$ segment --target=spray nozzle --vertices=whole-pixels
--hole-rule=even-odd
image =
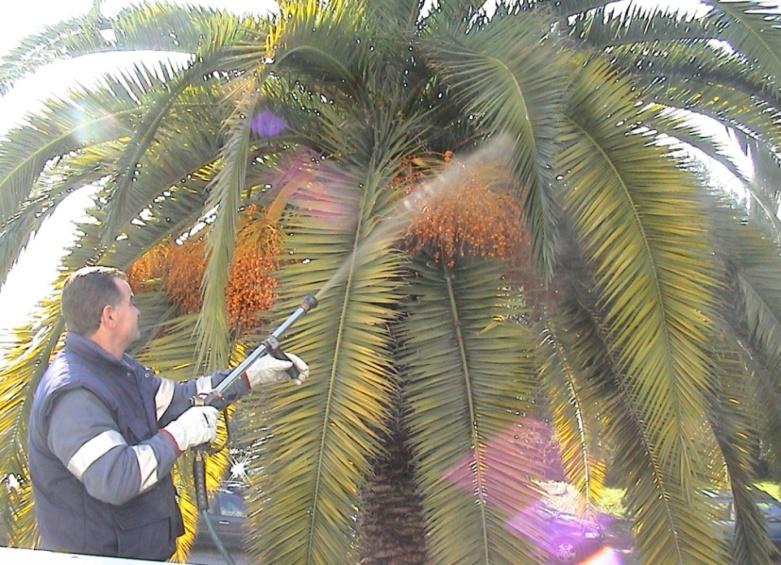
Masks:
[[[309,294],[305,296],[301,305],[299,306],[306,312],[307,312],[318,305],[318,301],[314,295]]]

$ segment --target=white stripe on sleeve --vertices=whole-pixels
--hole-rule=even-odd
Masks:
[[[196,393],[199,394],[204,393],[208,393],[212,391],[212,383],[211,376],[204,376],[196,379]]]
[[[99,458],[115,447],[127,444],[121,434],[115,430],[106,430],[84,443],[71,458],[66,466],[79,480],[83,476],[84,472]]]
[[[131,447],[137,458],[141,476],[139,493],[144,492],[155,484],[158,480],[157,472],[158,462],[154,452],[151,446],[142,444]]]
[[[156,416],[158,421],[170,405],[174,395],[175,389],[175,382],[169,379],[162,378],[164,379],[160,379],[160,384],[155,396]]]

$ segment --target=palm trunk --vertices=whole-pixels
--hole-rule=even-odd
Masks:
[[[401,407],[399,401],[390,434],[385,438],[385,453],[374,461],[372,473],[362,493],[362,505],[359,517],[359,555],[361,565],[395,564],[416,565],[427,562],[424,519],[420,498],[417,494],[410,451],[406,443],[407,435],[401,424]]]

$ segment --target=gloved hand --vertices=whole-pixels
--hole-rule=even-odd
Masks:
[[[219,411],[215,408],[210,406],[196,406],[188,409],[175,420],[162,429],[172,436],[180,451],[184,451],[191,447],[209,442],[215,439],[218,415]]]
[[[257,388],[258,386],[291,380],[286,372],[294,363],[300,374],[297,379],[292,380],[295,384],[300,384],[309,376],[309,369],[307,364],[297,356],[288,352],[287,355],[292,362],[277,359],[269,355],[264,355],[251,364],[246,370],[247,380],[250,388]]]

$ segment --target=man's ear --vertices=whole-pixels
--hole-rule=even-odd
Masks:
[[[103,307],[101,314],[101,318],[100,319],[101,325],[108,327],[112,327],[114,322],[113,309],[111,305],[108,304]]]

